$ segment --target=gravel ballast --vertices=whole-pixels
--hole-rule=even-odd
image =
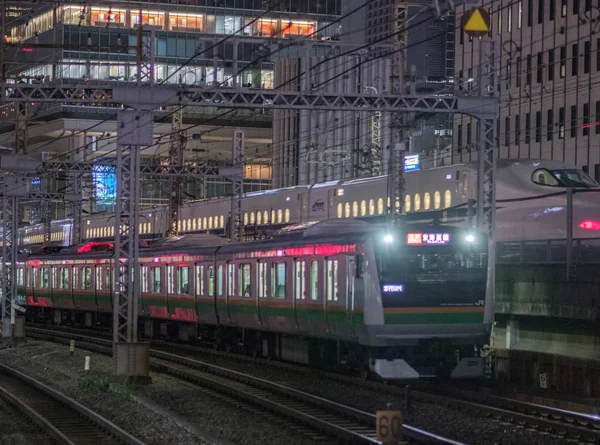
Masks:
[[[31,424],[30,419],[2,399],[0,399],[0,445],[29,445],[33,444],[56,445],[56,443],[41,431]]]
[[[149,445],[182,445],[227,444],[262,445],[271,444],[312,445],[316,443],[286,421],[277,421],[271,416],[256,411],[250,407],[162,374],[151,373],[152,384],[146,386],[126,387],[119,385],[109,385],[109,378],[113,370],[113,358],[78,349],[73,355],[68,354],[68,346],[34,340],[29,340],[25,345],[0,351],[0,362],[13,367],[59,390],[110,420]],[[84,371],[85,356],[91,356],[91,368],[89,372]]]

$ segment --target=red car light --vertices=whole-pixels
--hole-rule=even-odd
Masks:
[[[589,230],[600,230],[600,223],[599,221],[591,220],[584,220],[579,224],[579,228]]]

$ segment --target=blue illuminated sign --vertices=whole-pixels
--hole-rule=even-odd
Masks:
[[[420,169],[420,166],[419,155],[408,155],[410,156],[405,156],[404,161],[404,170],[408,172],[409,171],[415,171]]]
[[[108,200],[116,198],[116,175],[114,172],[106,173],[106,167],[100,166],[94,166],[92,175],[96,193],[96,198],[99,200]]]
[[[394,293],[403,292],[404,290],[404,285],[402,284],[385,284],[387,285],[383,285],[383,292],[386,293]]]

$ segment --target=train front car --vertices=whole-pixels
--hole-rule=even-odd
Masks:
[[[365,272],[375,276],[365,276],[364,317],[366,338],[361,340],[370,345],[370,370],[383,378],[413,378],[450,375],[454,378],[465,378],[482,376],[484,369],[483,359],[475,356],[478,350],[488,342],[490,324],[483,321],[486,302],[487,270],[487,240],[484,236],[457,227],[423,226],[409,228],[375,236],[365,246],[365,262],[377,267],[365,267]]]

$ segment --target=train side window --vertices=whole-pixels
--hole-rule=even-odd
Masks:
[[[210,265],[212,266],[208,266],[207,271],[208,293],[210,297],[214,296],[214,266]]]
[[[195,217],[193,220],[192,218],[192,230],[195,231],[197,230],[196,221]]]
[[[434,207],[435,209],[439,209],[441,206],[441,196],[439,191],[436,191],[434,194]]]
[[[209,217],[208,220],[208,225],[209,229],[213,229],[213,217]],[[215,225],[216,227],[216,222]]]
[[[282,209],[278,209],[277,215],[277,219],[278,223],[282,223],[283,221],[283,214]]]
[[[72,275],[73,273],[72,280],[72,288],[74,289],[78,289],[79,287],[79,274],[80,270],[79,267],[73,267],[72,270]]]
[[[223,294],[223,265],[219,263],[217,270],[217,292],[218,296],[222,296]]]
[[[375,203],[374,199],[370,199],[369,202],[369,215],[373,216],[375,213]]]
[[[37,288],[35,287],[39,287],[39,282],[38,284],[39,277],[40,271],[39,273],[39,268],[34,267],[32,270],[33,271],[32,276],[33,276],[33,280],[32,287]]]
[[[468,195],[469,181],[468,175],[466,174],[467,173],[463,174],[461,186],[461,194],[466,197]]]
[[[105,290],[110,292],[111,290],[111,270],[112,268],[107,266],[106,268],[105,266],[104,280],[105,278],[105,284],[104,288]]]
[[[248,217],[248,213],[244,213],[243,216],[243,225],[246,226],[248,225],[249,218]]]
[[[300,299],[305,300],[305,261],[301,260],[295,260],[295,299]]]
[[[207,217],[204,217],[203,220],[203,229],[206,230],[208,228]]]
[[[263,213],[263,218],[264,224],[269,224],[268,215],[268,211],[265,210]],[[223,223],[221,223],[221,226],[223,226]],[[223,218],[222,216],[221,218]]]
[[[228,263],[227,266],[227,294],[230,298],[234,296],[235,288],[235,265],[233,264]]]
[[[356,201],[354,201],[352,205],[352,216],[354,217],[358,217],[358,202]]]
[[[258,225],[262,225],[262,212],[258,211],[256,214],[256,224]]]
[[[327,301],[338,301],[338,260],[327,259]]]
[[[318,298],[318,291],[319,269],[319,265],[317,260],[313,260],[311,264],[311,299],[313,300],[317,300]]]
[[[159,267],[152,267],[151,270],[151,292],[156,294],[161,293],[161,268]]]
[[[270,224],[274,224],[276,222],[275,215],[276,217],[276,213],[275,210],[271,210],[271,215]]]
[[[347,202],[345,204],[345,217],[348,218],[349,218],[351,214],[350,211],[350,204],[351,203]]]
[[[246,263],[244,264],[239,264],[238,269],[238,291],[240,296],[247,297],[251,297],[251,265]]]
[[[167,293],[170,294],[174,294],[175,292],[175,266],[171,265],[167,265]]]
[[[195,268],[195,292],[196,296],[200,296],[204,295],[204,266],[202,265],[196,265]]]
[[[202,218],[198,218],[197,221],[197,226],[198,230],[202,230]]]
[[[377,211],[378,215],[382,215],[384,212],[384,202],[383,198],[378,198],[377,203]]]
[[[258,294],[259,298],[267,298],[267,263],[263,262],[259,262],[258,265]]]
[[[367,212],[367,205],[365,200],[362,200],[360,204],[360,215],[362,216],[366,216]]]
[[[431,201],[431,197],[429,192],[426,192],[424,195],[424,210],[429,210],[430,208]]]
[[[411,196],[407,194],[404,199],[404,212],[407,213],[411,211]]]
[[[47,267],[43,267],[41,270],[41,283],[40,287],[43,288],[48,288],[49,286],[49,270]]]
[[[343,218],[343,205],[342,203],[338,203],[337,208],[337,217],[339,218]]]
[[[444,194],[444,208],[448,208],[451,207],[452,201],[452,195],[450,190],[446,190]]]
[[[219,219],[219,228],[224,228],[224,217],[222,214]]]
[[[284,216],[284,220],[287,224],[290,220],[290,211],[289,209],[285,209]]]
[[[140,267],[141,283],[141,292],[143,293],[147,293],[149,288],[148,285],[148,266],[144,265]]]
[[[91,289],[92,285],[92,279],[91,268],[89,267],[83,267],[82,270],[82,289]]]
[[[177,293],[180,294],[189,294],[189,267],[186,266],[178,268],[178,272]]]
[[[24,282],[24,269],[21,267],[20,266],[17,270],[17,285],[19,286],[23,286]]]
[[[285,299],[286,295],[286,263],[280,262],[282,263],[273,263],[271,275],[272,275],[272,284],[271,288],[273,297],[279,299]]]
[[[251,225],[254,225],[255,223],[255,212],[250,212],[250,221],[249,221]]]
[[[102,281],[103,275],[103,271],[102,267],[96,267],[95,280],[95,290],[98,291],[103,290],[103,279]]]
[[[416,193],[414,197],[414,209],[415,211],[419,211],[420,209],[421,200],[420,198],[420,194]]]

